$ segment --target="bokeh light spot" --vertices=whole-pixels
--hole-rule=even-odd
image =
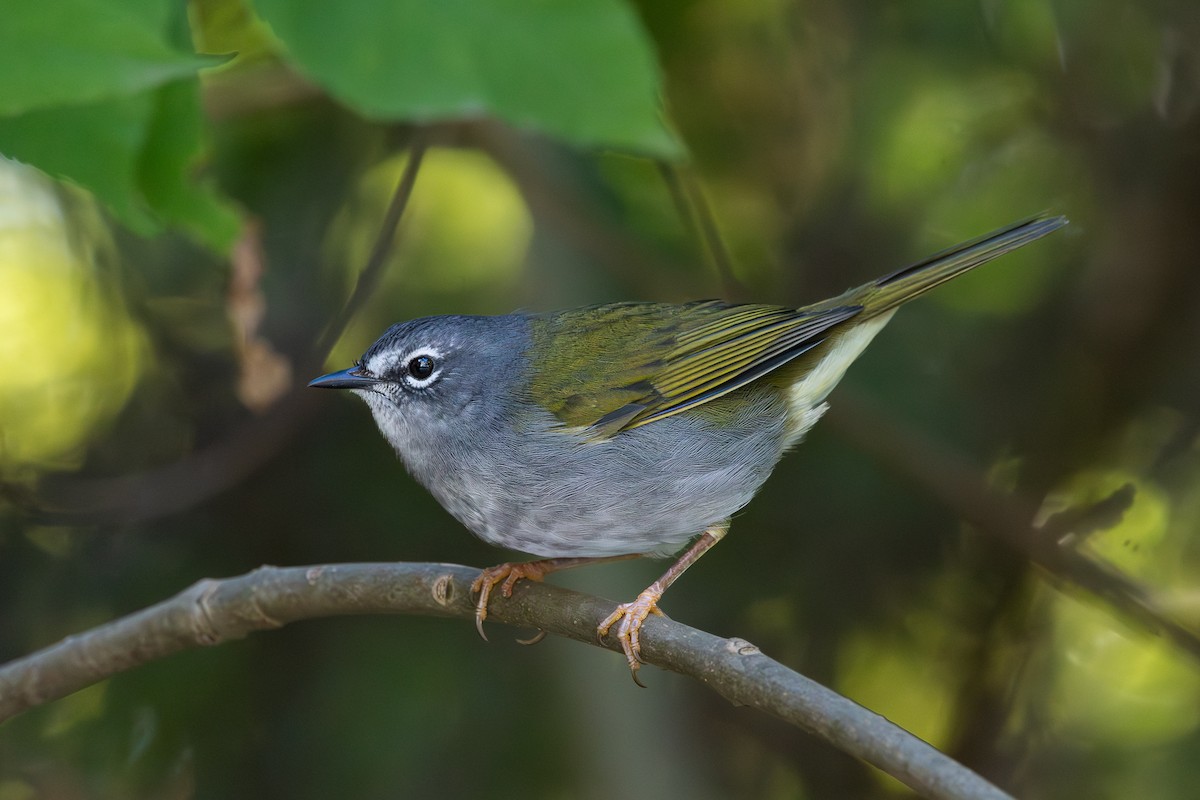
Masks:
[[[73,242],[60,204],[46,182],[32,170],[0,158],[0,376],[0,473],[10,478],[34,470],[66,467],[77,463],[92,432],[112,419],[125,403],[143,369],[145,350],[141,333],[113,292],[106,290],[93,265]]]

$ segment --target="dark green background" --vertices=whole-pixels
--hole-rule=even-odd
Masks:
[[[298,387],[323,370],[347,366],[389,322],[436,312],[496,313],[625,299],[682,300],[719,296],[799,305],[837,292],[939,249],[1043,209],[1071,217],[1070,227],[904,309],[830,399],[854,397],[884,411],[882,424],[850,402],[783,463],[725,540],[666,596],[670,616],[719,635],[736,636],[891,718],[1023,798],[1191,797],[1200,775],[1200,664],[1106,602],[1045,572],[986,532],[967,527],[931,490],[937,466],[901,455],[914,483],[846,433],[876,425],[913,432],[962,456],[973,479],[1044,502],[1045,515],[1133,483],[1137,499],[1117,527],[1062,543],[1138,581],[1184,625],[1196,619],[1200,567],[1200,358],[1200,25],[1193,2],[907,2],[460,2],[255,3],[266,24],[236,2],[200,3],[168,14],[153,3],[73,0],[56,19],[46,3],[18,2],[0,57],[0,152],[74,181],[55,189],[34,171],[3,166],[0,319],[0,658],[4,661],[167,597],[200,578],[239,574],[258,566],[366,560],[450,561],[484,566],[509,557],[474,540],[406,477],[360,402]],[[639,691],[617,655],[556,640],[524,649],[499,625],[484,644],[469,623],[404,617],[312,621],[146,666],[0,726],[0,800],[40,797],[876,797],[904,791],[878,773],[765,716],[730,707],[696,682],[647,668]],[[313,344],[342,307],[368,254],[417,126],[432,144],[386,275],[325,363]],[[684,154],[729,249],[735,281],[724,280],[652,159]],[[644,562],[587,569],[560,582],[615,599],[629,599],[664,567]],[[253,229],[267,270],[254,292],[233,292],[228,247]],[[256,404],[237,388],[271,394],[270,370],[287,368],[295,389]],[[235,323],[261,299],[262,319],[244,348]]]

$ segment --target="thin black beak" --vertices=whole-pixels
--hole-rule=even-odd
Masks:
[[[339,389],[357,389],[370,387],[380,382],[377,378],[355,374],[361,368],[356,366],[344,370],[327,374],[317,378],[309,382],[308,387]]]

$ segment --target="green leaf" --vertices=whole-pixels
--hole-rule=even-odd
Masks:
[[[193,0],[190,7],[193,37],[199,52],[213,54],[237,54],[235,58],[220,68],[227,69],[252,61],[278,56],[281,47],[266,24],[253,13],[246,0]]]
[[[473,118],[490,113],[520,127],[538,129],[580,145],[617,147],[665,157],[677,157],[681,148],[663,124],[659,107],[660,79],[650,43],[631,9],[619,0],[354,0],[334,4],[321,0],[255,0],[258,11],[285,44],[298,65],[336,97],[369,118],[422,121]]]
[[[159,232],[165,222],[179,225],[200,242],[218,251],[228,251],[239,231],[238,215],[207,186],[193,181],[189,173],[202,148],[198,83],[194,81],[176,81],[155,91],[88,104],[38,110],[12,117],[0,117],[0,152],[92,191],[129,229],[147,236]]]
[[[230,248],[238,232],[238,218],[209,187],[191,181],[189,171],[202,149],[202,121],[195,71],[220,60],[196,56],[171,42],[185,42],[188,32],[181,7],[155,0],[17,0],[7,5],[0,29],[0,153],[92,191],[128,227],[144,236],[158,232],[165,221],[179,225],[201,242],[219,251]]]
[[[229,251],[240,232],[240,217],[236,210],[218,195],[210,184],[197,182],[191,175],[195,163],[203,152],[201,107],[198,81],[177,81],[156,90],[145,145],[139,157],[137,183],[150,207],[167,222],[179,225],[199,241],[217,251]]]
[[[9,115],[65,104],[85,104],[125,96],[195,73],[197,69],[217,62],[173,47],[166,38],[161,14],[139,0],[7,0],[0,25],[0,115]]]
[[[153,108],[152,94],[140,94],[81,105],[39,110],[13,117],[0,117],[0,153],[32,165],[56,177],[67,179],[92,191],[131,229],[144,235],[155,233],[157,226],[143,204],[137,186],[138,155],[147,132]]]

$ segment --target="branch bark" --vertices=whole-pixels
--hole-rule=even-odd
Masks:
[[[146,663],[194,647],[217,644],[304,619],[357,614],[407,614],[470,618],[475,614],[468,589],[478,572],[467,567],[443,564],[390,563],[329,565],[287,568],[265,567],[235,578],[199,582],[170,599],[0,666],[0,721]],[[736,705],[750,706],[778,717],[879,768],[928,798],[998,800],[1009,796],[973,772],[887,720],[769,658],[742,638],[723,639],[662,617],[650,617],[643,630],[642,653],[647,662],[695,678]],[[511,599],[496,598],[489,608],[489,619],[512,625],[533,627],[579,641],[619,651],[616,642],[598,643],[594,629],[612,608],[612,602],[545,584],[521,582]]]

